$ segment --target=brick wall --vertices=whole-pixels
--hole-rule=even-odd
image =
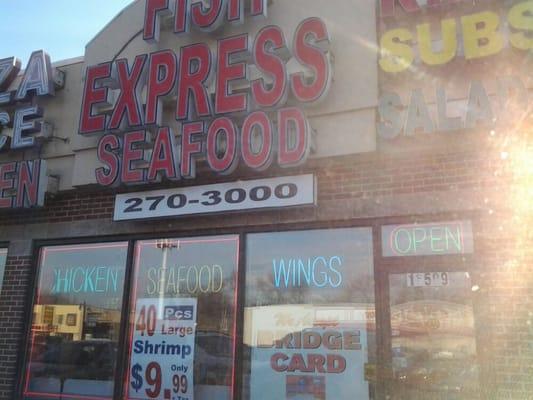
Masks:
[[[14,399],[13,392],[16,377],[18,358],[22,348],[21,344],[23,340],[26,302],[32,275],[31,257],[14,257],[8,256],[6,264],[2,289],[0,297],[0,398],[5,400]]]
[[[371,198],[378,196],[392,196],[413,193],[425,193],[443,191],[452,191],[464,189],[492,189],[498,186],[509,184],[509,176],[505,173],[499,153],[482,153],[473,150],[468,152],[440,153],[427,153],[417,154],[410,153],[395,155],[374,154],[353,159],[347,158],[334,159],[317,169],[319,181],[319,201],[356,197]],[[501,171],[496,176],[494,171]]]
[[[488,301],[478,317],[484,337],[478,344],[486,365],[487,399],[533,400],[533,275],[532,244],[527,228],[533,220],[516,220],[516,213],[494,209],[482,199],[477,199],[483,206],[476,232],[476,260],[478,264],[482,293]],[[379,153],[312,161],[297,171],[270,171],[271,175],[305,172],[314,172],[318,179],[318,203],[320,209],[344,199],[357,199],[372,201],[379,197],[395,199],[403,194],[420,195],[421,202],[431,194],[446,193],[453,199],[453,192],[463,190],[480,190],[490,198],[508,193],[514,178],[504,157],[495,147],[492,151],[450,151],[390,154]],[[2,294],[0,300],[0,400],[13,399],[12,391],[15,381],[18,356],[23,352],[20,345],[23,334],[24,311],[31,275],[30,257],[8,257]],[[38,210],[0,212],[0,226],[44,223],[48,224],[89,220],[108,220],[112,219],[114,192],[84,190],[63,193],[47,200],[47,207]],[[216,219],[199,218],[190,221],[202,221],[202,226],[210,226]],[[288,216],[298,215],[299,210],[283,211]],[[253,221],[243,217],[241,224],[246,225]],[[213,183],[207,179],[193,184]],[[338,211],[338,218],[343,219],[342,211]],[[241,173],[242,178],[251,177]],[[269,218],[269,213],[260,215]],[[356,218],[368,217],[363,214]]]
[[[371,199],[380,196],[395,196],[403,194],[409,194],[478,189],[494,192],[499,187],[506,187],[509,183],[509,178],[499,152],[486,153],[473,149],[469,151],[457,152],[427,152],[419,154],[408,153],[393,155],[374,153],[362,155],[340,157],[324,160],[312,160],[303,168],[295,170],[273,170],[268,173],[273,176],[311,172],[317,174],[318,184],[318,202],[319,206],[331,201],[356,198]],[[7,225],[65,222],[112,218],[114,203],[114,192],[102,190],[92,191],[86,190],[65,192],[47,200],[45,209],[10,211],[0,211],[0,226]],[[214,180],[209,177],[185,184],[199,185],[220,182],[220,178]],[[230,180],[259,178],[257,174],[251,175],[245,172],[229,178]],[[150,187],[135,187],[129,191],[145,191]],[[204,176],[200,171],[199,176]]]
[[[0,212],[0,225],[14,225],[31,223],[33,224],[46,223],[69,222],[79,220],[84,220],[108,218],[113,214],[114,195],[108,193],[96,193],[87,191],[81,192],[70,191],[61,193],[56,196],[47,198],[45,203],[46,207],[41,209],[5,211]]]
[[[533,235],[528,228],[532,226],[533,218],[523,219],[517,224],[516,213],[501,213],[495,212],[482,218],[476,237],[476,251],[479,255],[479,268],[481,272],[481,291],[488,300],[487,311],[481,320],[477,322],[490,340],[486,345],[488,354],[490,399],[501,400],[509,399],[518,400],[533,400]]]

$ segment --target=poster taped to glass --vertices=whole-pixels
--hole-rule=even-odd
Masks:
[[[274,307],[258,307],[248,316],[254,320],[252,338],[251,399],[256,400],[278,399],[297,400],[317,400],[355,398],[363,400],[369,400],[369,385],[364,379],[364,367],[368,360],[366,310],[290,305]],[[330,317],[326,320],[319,319],[323,312]],[[335,314],[342,318],[332,319]]]
[[[138,299],[135,312],[135,327],[132,337],[132,348],[130,358],[128,393],[127,399],[188,400],[194,400],[194,354],[196,331],[197,309],[197,300],[193,298],[160,298]]]

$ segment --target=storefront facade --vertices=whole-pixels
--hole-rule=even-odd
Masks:
[[[336,0],[326,7],[320,0],[211,1],[210,5],[177,0],[134,1],[88,44],[83,58],[53,64],[43,51],[34,52],[23,72],[14,59],[0,60],[0,271],[3,276],[0,300],[0,399],[7,399],[422,399],[529,399],[533,394],[533,275],[531,249],[532,112],[532,1],[368,1]]]

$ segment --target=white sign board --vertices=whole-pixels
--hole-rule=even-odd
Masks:
[[[135,312],[135,320],[130,359],[129,381],[127,388],[126,399],[187,400],[194,400],[194,356],[196,329],[197,307],[197,300],[193,298],[182,299],[178,298],[152,298],[137,300]]]
[[[293,176],[246,181],[241,181],[175,189],[171,189],[116,195],[114,221],[120,221],[215,213],[220,213],[246,210],[267,209],[307,205],[314,205],[316,197],[316,182],[314,176],[310,175]]]
[[[450,285],[450,278],[448,272],[430,272],[426,273],[410,273],[406,274],[407,287],[445,287]]]

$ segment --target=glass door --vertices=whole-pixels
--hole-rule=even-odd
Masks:
[[[470,400],[479,398],[479,373],[474,318],[473,295],[477,288],[473,286],[469,272],[452,271],[411,272],[407,268],[404,273],[388,273],[388,304],[390,312],[390,333],[387,341],[390,345],[389,357],[390,373],[389,378],[391,383],[389,393],[390,399],[405,400],[427,399]]]

